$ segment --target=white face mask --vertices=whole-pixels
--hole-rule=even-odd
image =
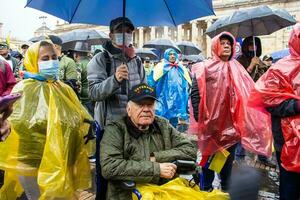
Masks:
[[[114,41],[116,45],[121,46],[123,45],[123,33],[115,33],[114,36]],[[125,33],[125,46],[129,47],[129,45],[133,43],[133,35],[128,33]]]
[[[41,75],[47,79],[56,79],[58,74],[59,65],[59,61],[57,60],[50,60],[46,61],[42,61],[38,62],[39,70],[40,75]]]

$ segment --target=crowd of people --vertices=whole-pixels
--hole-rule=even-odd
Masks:
[[[0,151],[0,177],[3,181],[0,196],[5,184],[9,183],[8,174],[14,174],[15,178],[14,184],[21,184],[27,199],[72,199],[78,189],[87,189],[91,187],[92,176],[88,159],[91,153],[84,143],[84,136],[90,131],[86,120],[96,120],[105,131],[100,146],[100,155],[101,171],[104,178],[108,180],[106,199],[131,199],[131,191],[122,188],[119,182],[129,180],[141,183],[163,184],[177,177],[177,167],[173,162],[177,160],[198,160],[200,151],[202,174],[202,191],[210,192],[214,190],[213,183],[215,171],[207,165],[213,156],[226,151],[226,160],[219,173],[222,192],[229,192],[234,159],[242,163],[248,155],[255,154],[258,160],[266,165],[280,170],[280,200],[300,200],[300,138],[299,134],[300,94],[300,25],[296,24],[292,29],[289,44],[291,54],[272,65],[272,56],[266,55],[260,60],[263,51],[259,37],[248,37],[243,40],[241,55],[236,56],[236,41],[230,32],[223,32],[212,39],[212,57],[191,66],[186,61],[182,61],[179,54],[172,48],[165,50],[162,61],[153,65],[148,57],[142,59],[136,55],[132,42],[134,26],[130,19],[119,17],[110,22],[110,39],[103,44],[103,50],[92,56],[87,41],[78,41],[68,53],[62,51],[62,40],[57,36],[49,35],[47,39],[28,45],[22,45],[22,53],[10,52],[8,43],[0,43],[0,100],[10,94],[16,93],[21,94],[21,98],[1,110],[0,131],[1,138]],[[277,164],[271,161],[273,141],[277,160]],[[197,146],[185,135],[197,135]]]

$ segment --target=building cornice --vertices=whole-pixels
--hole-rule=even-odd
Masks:
[[[226,3],[223,2],[219,3],[217,2],[213,4],[215,11],[222,10],[228,8],[245,7],[253,7],[255,6],[269,4],[269,5],[277,3],[285,3],[299,1],[297,0],[244,0],[242,1],[230,1]]]

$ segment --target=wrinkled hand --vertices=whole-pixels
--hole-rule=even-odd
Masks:
[[[11,128],[9,122],[6,120],[4,120],[0,125],[0,141],[3,141],[7,138],[11,131]]]
[[[124,63],[122,64],[119,66],[118,66],[116,70],[115,77],[119,83],[123,81],[121,80],[128,80],[128,71],[127,67]]]
[[[173,178],[176,173],[177,166],[175,164],[171,163],[162,163],[158,164],[160,165],[160,177],[163,178],[169,179]]]

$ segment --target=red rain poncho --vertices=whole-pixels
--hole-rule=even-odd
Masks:
[[[300,23],[293,27],[289,41],[290,55],[280,60],[274,65],[260,78],[256,84],[255,89],[252,93],[249,105],[260,107],[273,107],[278,105],[286,100],[291,98],[300,100],[300,29]],[[283,134],[284,142],[282,149],[281,156],[282,166],[289,171],[300,172],[300,114],[292,117],[286,117],[281,119],[281,125]]]
[[[247,102],[250,92],[254,86],[254,82],[241,64],[233,58],[226,62],[222,61],[220,57],[221,52],[220,41],[220,36],[225,33],[231,37],[234,42],[232,52],[235,52],[236,43],[234,38],[229,32],[224,32],[212,39],[212,50],[213,58],[197,64],[192,67],[193,75],[195,75],[198,83],[200,99],[199,108],[198,123],[194,119],[192,110],[191,113],[191,120],[190,133],[196,133],[198,136],[198,144],[202,155],[211,155],[220,150],[231,146],[240,141],[244,147],[250,151],[260,154],[270,156],[272,147],[272,138],[270,124],[270,119],[267,114],[256,110],[247,106]]]

